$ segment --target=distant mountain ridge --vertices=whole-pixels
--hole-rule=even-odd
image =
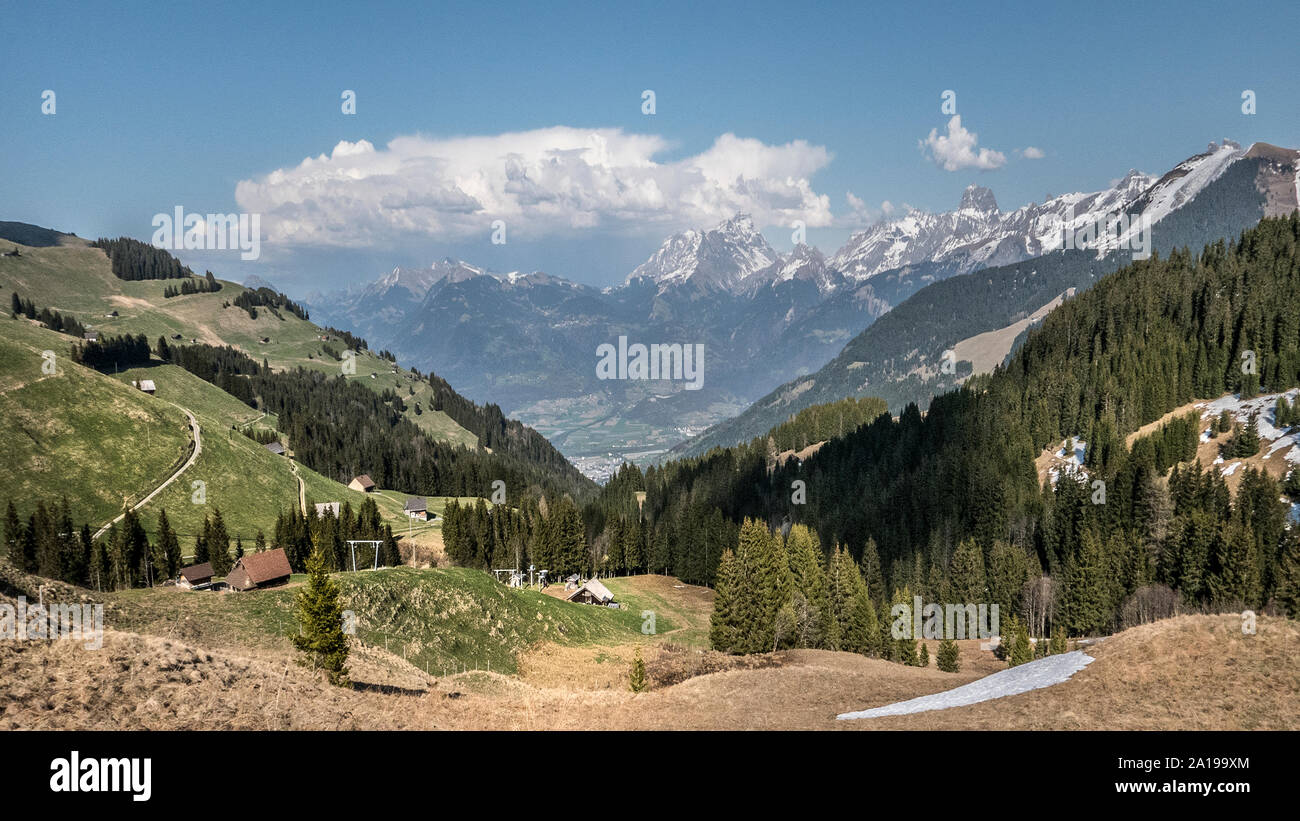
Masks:
[[[955,362],[955,372],[946,375],[937,367],[943,352],[964,339],[1011,325],[1072,288],[1080,292],[1133,257],[1126,251],[1109,250],[1100,259],[1094,250],[1057,250],[1042,256],[980,269],[978,275],[954,276],[918,291],[848,343],[841,352],[817,372],[785,382],[738,415],[673,448],[670,456],[697,456],[714,447],[733,445],[764,433],[803,408],[847,398],[873,396],[885,399],[896,414],[912,401],[924,408],[931,398],[960,384],[970,372],[969,363]],[[1300,152],[1259,143],[1246,152],[1227,142],[1188,160],[1145,189],[1134,202],[1163,215],[1152,229],[1153,250],[1164,255],[1177,248],[1198,248],[1217,239],[1233,239],[1265,217],[1286,215],[1300,208]]]
[[[1157,224],[1188,205],[1243,159],[1274,165],[1272,188],[1280,209],[1298,198],[1293,184],[1288,197],[1276,181],[1294,174],[1296,152],[1258,144],[1249,151],[1226,139],[1189,158],[1159,177],[1132,170],[1102,191],[1059,195],[1003,213],[989,188],[968,186],[955,210],[934,215],[916,210],[858,231],[831,256],[804,244],[784,254],[771,247],[748,214],[739,214],[709,229],[673,233],[617,287],[598,289],[539,272],[500,274],[457,260],[445,259],[425,269],[400,268],[356,291],[309,300],[312,311],[341,327],[350,327],[423,368],[435,369],[478,401],[492,401],[543,430],[569,456],[662,449],[735,413],[781,382],[817,370],[881,316],[924,287],[975,270],[1010,265],[1057,251],[1082,227],[1106,223],[1118,214],[1147,214]],[[706,389],[686,395],[672,382],[616,384],[595,379],[594,351],[622,334],[633,341],[703,343],[708,353]],[[1100,236],[1091,247],[1105,253],[1127,237]],[[1254,201],[1232,204],[1254,215],[1264,196],[1252,188]],[[1217,238],[1188,229],[1189,242]]]

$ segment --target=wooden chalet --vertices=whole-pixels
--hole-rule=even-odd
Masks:
[[[284,550],[278,548],[260,553],[247,554],[240,558],[227,576],[226,581],[232,589],[243,591],[276,586],[288,582],[292,572]]]

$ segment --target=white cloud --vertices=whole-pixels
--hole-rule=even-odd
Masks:
[[[927,139],[918,142],[923,153],[927,152],[932,160],[947,171],[955,171],[970,168],[985,170],[992,170],[1002,167],[1006,161],[1005,155],[1001,152],[986,148],[977,148],[978,139],[976,133],[966,130],[962,125],[960,115],[955,115],[947,122],[947,136],[940,136],[937,129],[932,129]]]
[[[1027,159],[1041,159],[1045,157],[1045,153],[1040,149],[1034,146],[1028,146],[1021,152],[1023,157]]]
[[[889,218],[893,215],[896,209],[892,202],[888,200],[882,201],[879,207],[874,209],[851,191],[846,191],[845,200],[849,208],[849,212],[836,220],[836,225],[856,228]]]
[[[531,238],[598,227],[657,234],[684,227],[709,226],[743,211],[752,214],[757,225],[787,225],[797,219],[814,228],[832,224],[829,197],[814,192],[809,178],[832,160],[829,151],[801,140],[778,146],[723,133],[705,152],[671,162],[655,161],[670,145],[660,136],[629,134],[619,129],[551,128],[496,135],[439,139],[414,136],[398,137],[381,149],[367,141],[341,142],[327,155],[306,158],[298,165],[237,183],[235,195],[241,210],[260,213],[268,242],[329,246],[365,246],[413,235],[447,240],[490,235],[492,220],[505,220],[509,237]]]

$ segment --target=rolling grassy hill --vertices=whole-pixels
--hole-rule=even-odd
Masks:
[[[277,514],[299,504],[298,480],[290,459],[275,455],[231,426],[273,426],[275,421],[180,367],[161,362],[108,375],[74,364],[66,354],[72,338],[22,318],[0,320],[0,405],[9,427],[0,441],[0,455],[9,469],[0,475],[0,505],[12,499],[21,517],[28,515],[38,501],[69,497],[76,523],[89,522],[93,531],[120,513],[124,502],[136,504],[160,484],[187,458],[192,443],[184,408],[193,413],[200,426],[202,450],[194,465],[140,509],[141,523],[151,536],[155,534],[158,512],[165,509],[188,557],[204,516],[219,508],[232,538],[241,537],[249,549],[259,528],[270,537]],[[440,532],[440,522],[413,523],[402,513],[407,494],[384,491],[370,494],[396,535],[422,541]],[[308,502],[350,501],[356,510],[367,496],[298,464]],[[144,394],[129,384],[137,379],[152,379],[158,388],[155,395]],[[55,351],[56,374],[42,374],[43,350]],[[195,480],[205,483],[205,504],[194,504]],[[448,500],[438,497],[428,499],[431,512],[441,514]]]
[[[38,499],[56,500],[65,494],[72,503],[76,521],[105,522],[120,512],[124,499],[138,501],[182,462],[189,450],[189,425],[182,410],[142,393],[119,380],[72,363],[67,353],[70,338],[22,319],[0,321],[0,408],[5,420],[5,435],[0,437],[0,456],[6,468],[0,475],[0,504],[12,499],[23,517],[31,511]],[[55,351],[56,374],[48,375],[42,372],[43,350]]]
[[[516,654],[541,640],[574,646],[621,644],[658,639],[642,634],[640,610],[631,607],[621,610],[569,603],[537,591],[508,588],[482,571],[459,568],[418,569],[402,567],[333,574],[343,590],[344,607],[356,612],[356,641],[386,650],[435,675],[467,668],[509,673],[516,671]],[[173,588],[132,589],[109,594],[111,626],[115,629],[172,636],[215,647],[292,652],[287,636],[296,629],[294,598],[298,585],[246,594],[193,594]],[[658,616],[659,634],[685,625],[670,612]]]
[[[13,290],[40,306],[73,316],[85,326],[107,335],[144,333],[153,344],[159,336],[181,335],[183,343],[192,340],[213,345],[231,345],[279,370],[301,367],[332,374],[340,373],[340,363],[325,350],[327,344],[339,351],[346,345],[336,338],[326,343],[322,328],[282,310],[278,319],[271,311],[259,308],[257,318],[230,303],[247,289],[223,280],[221,291],[164,298],[164,290],[177,284],[174,280],[124,281],[114,275],[105,252],[74,237],[62,234],[65,244],[35,247],[22,244],[21,238],[32,239],[35,226],[3,222],[9,227],[0,237],[20,249],[22,257],[0,257],[0,297],[7,303]],[[477,447],[477,437],[443,413],[429,407],[434,388],[368,350],[357,355],[355,378],[376,391],[395,389],[408,404],[406,416],[436,439],[463,446]],[[413,412],[416,403],[422,404],[422,414]]]

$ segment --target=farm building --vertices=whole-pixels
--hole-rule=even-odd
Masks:
[[[210,562],[203,563],[182,568],[177,582],[178,586],[188,589],[202,589],[210,587],[214,573]]]
[[[410,518],[424,521],[428,521],[428,514],[427,503],[424,497],[414,496],[408,499],[405,504],[404,509],[405,514]]]
[[[351,489],[368,493],[373,491],[376,486],[373,480],[366,473],[353,478],[348,486]]]
[[[140,390],[149,394],[154,394],[156,391],[155,381],[146,379],[144,380],[133,380],[132,385]]]
[[[272,453],[278,455],[283,456],[285,453],[285,449],[282,443],[277,441],[266,444],[265,448]]]
[[[586,604],[595,604],[609,606],[614,605],[614,596],[599,580],[594,578],[589,580],[566,597],[568,601]]]
[[[84,339],[88,341],[97,341],[98,337],[98,332],[94,330],[88,330],[84,332]]]
[[[231,588],[241,591],[271,587],[288,582],[292,572],[285,553],[283,549],[278,548],[260,553],[247,554],[238,560],[226,579]]]
[[[337,518],[340,510],[340,502],[328,502],[326,503],[317,503],[314,505],[317,518],[322,518],[328,513]]]

